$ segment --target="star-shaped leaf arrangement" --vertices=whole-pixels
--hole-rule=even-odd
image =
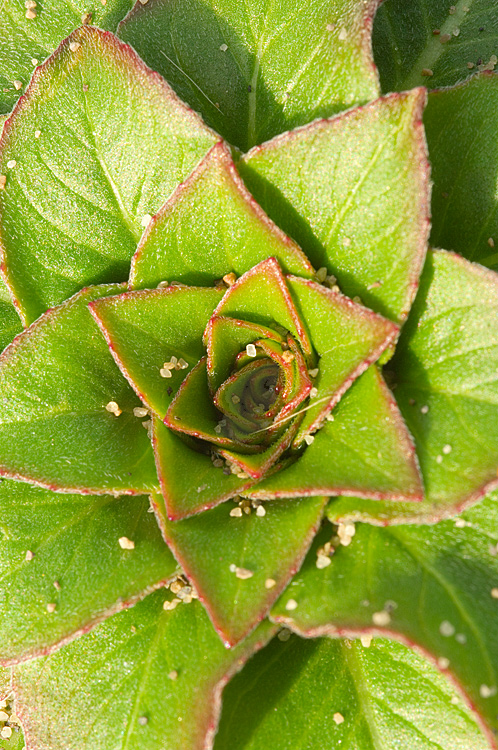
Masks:
[[[82,24],[36,69],[27,88],[26,39],[31,37],[40,61],[56,47],[56,28],[71,33],[80,4],[55,4],[30,0],[24,9],[9,0],[0,9],[0,36],[14,24],[22,53],[20,100],[0,128],[0,340],[7,345],[0,357],[0,625],[0,700],[14,689],[29,746],[41,750],[124,747],[224,750],[233,716],[226,714],[216,740],[223,687],[248,658],[279,634],[245,672],[259,692],[261,663],[269,657],[268,676],[280,673],[283,652],[293,661],[280,707],[285,718],[306,701],[306,679],[322,686],[325,661],[335,708],[322,725],[326,747],[373,738],[372,747],[392,742],[382,727],[382,710],[400,712],[410,742],[421,735],[428,748],[439,740],[431,723],[372,674],[404,674],[410,693],[422,678],[438,712],[446,700],[463,749],[483,750],[483,735],[460,699],[477,707],[489,727],[496,727],[498,677],[494,599],[498,598],[495,531],[498,441],[498,276],[470,261],[477,257],[493,266],[492,241],[494,158],[488,158],[486,199],[476,213],[464,199],[469,181],[444,167],[451,141],[434,157],[435,208],[447,205],[433,225],[432,239],[455,246],[429,251],[431,184],[423,118],[428,96],[423,88],[380,96],[369,39],[377,0],[335,0],[268,4],[177,0],[106,1],[99,10],[81,9]],[[482,118],[494,111],[496,79],[485,74],[453,90],[431,93],[425,117],[431,151],[442,130],[458,119],[458,142],[473,142],[472,125],[459,119],[469,100]],[[383,634],[417,646],[462,687],[458,698],[419,656],[410,661],[402,646],[368,641]],[[250,722],[254,740],[247,748],[274,747],[276,690],[265,714]],[[0,64],[5,83],[0,111],[15,101],[12,44]],[[309,637],[363,637],[359,642],[302,642],[288,631]],[[387,698],[366,712],[376,688]],[[94,24],[113,29],[128,10],[117,37]],[[466,239],[483,223],[472,251]],[[465,244],[467,261],[450,251]],[[57,728],[45,718],[63,712]],[[228,691],[226,708],[239,705]],[[466,14],[460,2],[451,17]],[[286,690],[295,674],[297,691]]]

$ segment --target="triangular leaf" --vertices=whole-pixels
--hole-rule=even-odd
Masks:
[[[390,365],[396,385],[394,393],[414,438],[423,476],[427,499],[433,514],[448,515],[483,496],[486,490],[497,483],[498,443],[498,276],[451,253],[437,252],[429,256],[413,312],[399,343],[395,358]]]
[[[496,556],[498,496],[496,492],[462,517],[430,526],[402,525],[382,529],[365,524],[356,524],[356,532],[348,546],[338,546],[329,566],[322,570],[317,567],[317,548],[330,538],[332,529],[318,537],[301,570],[294,579],[292,589],[285,593],[274,609],[275,618],[290,625],[307,636],[320,634],[349,635],[360,632],[392,634],[421,647],[438,660],[438,666],[448,675],[458,680],[490,727],[496,731],[498,700],[498,603],[495,597],[498,578],[498,560]],[[290,598],[294,599],[292,612],[288,604]]]
[[[219,459],[220,466],[214,466],[212,455],[201,453],[183,442],[178,435],[163,425],[157,418],[153,418],[153,441],[157,470],[162,496],[155,504],[160,523],[163,516],[173,520],[178,520],[212,507],[248,489],[254,482],[248,478],[241,478],[231,473],[227,466],[223,466],[223,461]]]
[[[147,407],[163,418],[174,396],[186,375],[204,354],[202,338],[207,323],[223,293],[217,290],[175,286],[164,289],[127,293],[101,300],[91,304],[91,311],[102,329],[116,363]],[[174,355],[178,360],[183,359],[188,366],[164,372],[164,361],[170,361]]]
[[[281,136],[251,151],[240,163],[241,172],[252,193],[275,222],[300,244],[316,268],[327,267],[329,274],[335,274],[342,289],[351,297],[359,295],[367,306],[397,322],[405,318],[413,300],[425,254],[428,234],[429,192],[428,167],[421,118],[426,94],[420,89],[407,94],[390,96],[329,120],[319,121]]]
[[[366,370],[369,365],[377,360],[396,336],[399,330],[392,322],[375,314],[340,294],[317,283],[290,277],[287,282],[297,302],[297,306],[306,322],[314,349],[319,358],[318,371],[315,382],[317,405],[307,411],[295,443],[301,443],[306,432],[314,432],[323,422],[324,415],[332,408],[360,374]]]
[[[497,190],[498,146],[496,138],[496,130],[498,126],[498,76],[491,73],[475,77],[463,85],[431,93],[424,118],[431,160],[431,174],[434,184],[432,200],[432,211],[433,221],[431,239],[433,246],[455,251],[472,261],[478,261],[489,267],[498,268],[498,211]],[[479,132],[479,143],[476,148],[476,132]]]
[[[146,68],[136,54],[110,34],[90,27],[83,27],[64,41],[56,53],[35,72],[33,82],[5,126],[0,143],[0,173],[8,177],[4,190],[0,191],[1,235],[7,281],[18,299],[21,311],[28,323],[87,284],[126,280],[130,261],[145,224],[173,190],[186,177],[217,139],[196,116],[181,103],[163,80]]]
[[[294,572],[298,569],[321,520],[324,504],[323,497],[297,500],[281,500],[266,504],[264,518],[255,511],[235,517],[230,516],[230,508],[225,504],[204,514],[180,521],[172,522],[165,519],[162,525],[165,537],[187,575],[193,582],[212,619],[216,629],[227,644],[236,644],[261,621]]]
[[[349,494],[369,498],[419,501],[424,496],[412,439],[407,430],[395,401],[376,368],[371,366],[346,394],[333,412],[333,421],[327,423],[315,434],[313,442],[294,463],[259,483],[252,492],[250,496],[262,498]]]
[[[144,492],[158,486],[151,446],[145,430],[133,412],[141,403],[117,368],[87,306],[90,301],[120,291],[120,286],[115,285],[86,289],[60,306],[49,311],[19,336],[0,358],[0,388],[3,404],[0,420],[0,473],[4,476],[23,479],[53,489],[99,493]]]
[[[118,23],[133,5],[133,0],[108,0],[104,3],[96,3],[92,6],[85,0],[45,0],[33,7],[27,7],[24,2],[13,0],[4,0],[0,10],[0,45],[2,52],[0,59],[0,112],[9,112],[29,81],[35,67],[57,48],[61,40],[82,24],[94,24],[100,28],[115,31]]]
[[[341,748],[345,750],[390,750],[401,745],[407,750],[414,748],[446,750],[489,750],[489,744],[476,720],[455,689],[426,659],[399,643],[375,638],[369,646],[363,646],[359,640],[305,639],[292,636],[286,640],[275,639],[249,662],[224,690],[222,712],[213,750],[261,750],[265,748],[283,748],[285,743],[294,750]]]
[[[211,744],[219,714],[221,690],[230,677],[239,670],[250,655],[267,642],[276,629],[268,623],[262,624],[255,633],[236,649],[226,650],[217,635],[199,602],[179,606],[173,611],[163,612],[164,591],[152,595],[131,609],[116,616],[52,656],[31,661],[16,668],[14,688],[24,727],[27,745],[42,750],[82,750],[82,741],[95,750],[131,747],[150,750],[166,747],[170,750],[203,750]]]
[[[461,81],[474,71],[485,68],[492,70],[494,66],[492,57],[496,52],[496,36],[498,24],[494,0],[467,1],[459,0],[452,5],[444,0],[412,0],[408,3],[404,0],[386,0],[376,15],[373,32],[373,44],[375,60],[378,67],[383,91],[402,91],[421,85],[433,88],[453,85]]]
[[[161,72],[181,96],[230,142],[244,151],[252,146],[288,129],[373,99],[378,95],[377,78],[371,55],[370,30],[378,1],[333,0],[324,4],[322,0],[296,1],[261,6],[259,2],[234,3],[229,0],[201,2],[197,0],[150,0],[137,5],[120,26],[119,35],[134,47],[152,68]]]
[[[0,652],[1,663],[12,663],[49,651],[55,646],[86,631],[94,624],[125,607],[129,606],[174,575],[177,565],[162,538],[153,515],[148,512],[150,506],[148,497],[98,497],[58,494],[17,482],[1,481],[0,486],[0,509],[3,537],[1,546],[0,573],[5,600],[0,610],[0,626],[3,634]],[[127,540],[133,543],[134,549],[122,548],[119,540]]]
[[[306,325],[295,306],[295,302],[287,286],[285,278],[276,259],[270,257],[248,271],[229,288],[216,310],[216,315],[235,318],[271,327],[277,324],[287,329],[296,340],[305,354],[309,354],[312,350]]]
[[[242,274],[269,257],[276,257],[284,271],[310,277],[313,272],[311,265],[300,249],[273,224],[250,195],[236,170],[229,150],[222,142],[215,145],[193,173],[173,194],[150,223],[134,256],[129,285],[134,288],[154,287],[164,280],[177,280],[190,285],[209,285],[230,273]]]

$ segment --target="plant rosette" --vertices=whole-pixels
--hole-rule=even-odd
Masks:
[[[440,111],[459,89],[428,95],[424,88],[381,96],[371,56],[370,35],[375,3],[335,1],[318,23],[314,7],[294,11],[292,35],[301,33],[308,62],[296,79],[292,60],[284,62],[288,31],[277,14],[266,19],[279,39],[245,80],[244,68],[256,53],[248,40],[243,52],[235,43],[247,35],[245,10],[227,9],[227,41],[205,5],[205,37],[182,72],[196,84],[185,89],[168,46],[159,65],[165,29],[175,22],[182,45],[192,32],[175,2],[137,2],[114,35],[93,26],[91,16],[73,33],[74,19],[56,22],[69,35],[55,50],[58,33],[45,26],[45,58],[4,124],[0,142],[0,239],[5,290],[0,307],[4,351],[0,358],[0,498],[4,551],[0,554],[1,694],[7,698],[1,732],[20,717],[29,750],[92,747],[233,748],[238,689],[256,706],[236,748],[276,747],[270,680],[321,686],[321,664],[337,667],[335,706],[323,729],[329,747],[351,735],[360,750],[374,747],[367,736],[394,747],[366,697],[381,689],[393,711],[397,700],[386,676],[405,674],[407,685],[423,680],[439,715],[449,717],[447,737],[404,696],[409,748],[419,735],[450,748],[457,735],[466,749],[492,746],[498,708],[497,566],[495,533],[498,442],[498,276],[450,251],[429,248],[431,190],[429,160]],[[494,91],[495,78],[488,75],[469,83],[477,98]],[[236,95],[228,96],[217,78],[232,71]],[[98,18],[104,27],[120,15],[117,1]],[[225,706],[217,734],[223,688],[259,648],[260,652],[223,692]],[[290,689],[279,707],[284,717],[296,712]],[[347,69],[330,77],[330,53],[337,54]],[[204,69],[215,37],[218,51],[211,77]],[[56,716],[76,693],[65,719],[44,722],[39,716]],[[308,24],[317,24],[320,47],[310,46]],[[36,3],[26,7],[24,24],[37,21]],[[381,636],[392,637],[423,652],[423,658]],[[112,695],[116,675],[122,676],[120,697]],[[268,712],[257,703],[267,690]]]

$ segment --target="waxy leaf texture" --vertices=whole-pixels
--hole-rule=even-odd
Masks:
[[[20,747],[21,731],[8,738],[12,709],[21,718],[27,750],[323,750],[416,750],[484,750],[498,747],[498,567],[498,347],[497,205],[495,0],[414,1],[380,0],[246,0],[102,0],[95,8],[51,0],[5,0],[0,8],[0,347],[0,585],[0,719],[0,739]]]

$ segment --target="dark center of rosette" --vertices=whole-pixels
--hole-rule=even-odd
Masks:
[[[256,454],[265,455],[264,468],[290,446],[303,415],[300,405],[308,398],[312,385],[308,371],[308,364],[299,345],[291,335],[244,322],[230,329],[230,324],[224,319],[219,322],[215,319],[207,337],[207,354],[189,374],[184,381],[166,414],[165,423],[173,429],[199,439],[213,451],[255,476],[263,471],[263,462],[257,467]],[[253,330],[260,336],[243,345]]]

